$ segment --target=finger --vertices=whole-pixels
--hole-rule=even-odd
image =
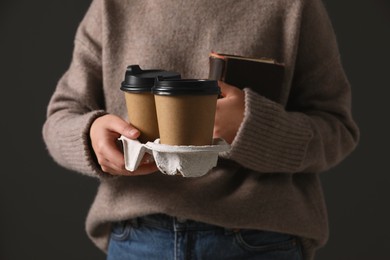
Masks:
[[[124,155],[122,151],[122,147],[118,145],[116,141],[112,140],[112,137],[108,136],[101,140],[100,141],[99,143],[95,145],[94,150],[97,157],[100,165],[107,164],[107,162],[109,162],[119,168],[123,168],[124,166]]]
[[[158,171],[158,168],[153,160],[153,162],[147,162],[148,158],[142,163],[140,165],[135,171],[130,171],[126,170],[124,163],[125,162],[118,164],[107,159],[102,159],[100,160],[99,161],[100,165],[103,171],[112,175],[123,175],[127,176],[132,175],[130,176],[140,175],[144,175],[152,173]]]
[[[158,172],[158,168],[155,163],[147,163],[149,164],[140,165],[137,169],[133,171],[129,171],[125,169],[119,170],[121,169],[106,167],[108,166],[102,167],[102,170],[109,174],[113,175],[128,176],[136,176],[152,174],[153,173]]]
[[[113,132],[115,132],[125,136],[131,139],[135,139],[139,137],[140,133],[139,130],[134,127],[130,124],[125,121],[121,118],[113,115],[111,115],[109,123],[107,126],[107,129]]]
[[[158,171],[158,169],[154,161],[153,157],[149,154],[145,154],[141,161],[140,165],[135,171],[131,172],[126,170],[125,165],[123,154],[120,152],[115,150],[107,149],[108,150],[106,156],[107,156],[104,163],[106,167],[110,169],[110,173],[112,173],[116,175],[143,175]]]
[[[109,166],[111,165],[108,161],[107,163],[100,165],[102,171],[111,175],[123,175],[121,174],[125,171],[123,169],[119,169],[114,166]]]
[[[118,167],[122,167],[124,164],[124,155],[116,146],[112,146],[113,148],[108,150],[106,155],[110,162],[116,165],[118,165]]]
[[[235,87],[222,81],[218,81],[218,86],[220,87],[222,94],[223,98],[224,97],[232,91]]]
[[[213,137],[216,138],[222,137],[222,135],[223,135],[221,131],[223,131],[224,127],[220,126],[222,125],[221,115],[220,114],[216,114],[214,126],[213,131]]]
[[[106,148],[104,152],[100,152],[99,154],[96,154],[98,161],[98,162],[102,167],[103,165],[111,168],[124,169],[125,165],[124,161],[124,157],[122,153],[117,151]]]
[[[108,154],[97,154],[96,157],[97,155],[98,162],[103,171],[108,172],[116,172],[118,173],[123,171],[124,169],[125,171],[125,167],[124,158],[123,160],[119,159],[116,159],[116,157],[110,157],[106,155]]]
[[[228,84],[222,81],[218,81],[218,84],[221,89],[222,95],[224,97],[232,97],[237,95],[241,95],[243,94],[243,90],[240,88],[233,85]]]
[[[226,98],[226,92],[224,96],[225,98],[218,99],[217,102],[217,109],[221,109],[222,106],[229,104],[230,101],[229,98]]]
[[[157,172],[158,170],[158,168],[156,164],[154,163],[150,163],[148,164],[144,164],[139,166],[136,170],[132,172],[127,172],[131,174],[129,175],[135,176],[142,175],[146,175]]]

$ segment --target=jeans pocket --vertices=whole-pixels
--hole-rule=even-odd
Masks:
[[[297,247],[297,239],[293,236],[286,234],[274,232],[253,230],[243,229],[236,233],[235,236],[236,241],[244,250],[255,251],[259,252],[262,251],[286,251],[298,248]]]
[[[131,223],[128,221],[118,221],[120,222],[116,222],[112,223],[111,230],[111,239],[122,241],[128,239],[128,237],[130,233],[131,227]]]

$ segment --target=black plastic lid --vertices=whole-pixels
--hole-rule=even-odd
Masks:
[[[155,86],[152,89],[152,93],[156,95],[165,95],[169,96],[178,95],[218,95],[221,93],[220,89],[216,80],[198,79],[169,79],[158,77],[155,82]]]
[[[125,78],[121,85],[120,89],[123,91],[137,93],[146,92],[150,92],[152,87],[153,87],[155,82],[155,78],[159,76],[170,79],[180,79],[181,75],[176,72],[167,71],[163,70],[142,70],[137,64],[128,66],[125,74]]]

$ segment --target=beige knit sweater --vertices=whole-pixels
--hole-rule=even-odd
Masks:
[[[356,146],[359,136],[358,130],[351,116],[351,98],[350,87],[343,70],[334,33],[325,9],[320,0],[126,0],[94,0],[76,33],[73,58],[69,68],[59,82],[48,107],[47,120],[43,129],[43,135],[49,151],[56,162],[69,169],[99,178],[101,183],[86,222],[87,233],[99,248],[106,250],[111,222],[152,213],[162,213],[228,227],[261,229],[293,234],[302,238],[306,260],[313,258],[315,249],[324,245],[328,237],[327,214],[318,174],[341,162]],[[198,178],[171,177],[159,173],[136,177],[110,177],[101,171],[93,156],[88,135],[90,126],[94,119],[106,113],[111,113],[126,118],[124,97],[119,88],[127,65],[138,64],[145,69],[157,68],[180,72],[184,78],[206,78],[208,74],[208,55],[212,51],[256,57],[271,57],[286,65],[282,103],[278,104],[259,95],[249,89],[245,90],[245,113],[243,122],[229,152],[221,156],[218,166],[205,176]]]

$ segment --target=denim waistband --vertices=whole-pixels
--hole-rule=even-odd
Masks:
[[[187,219],[182,219],[163,214],[151,214],[153,215],[148,215],[131,219],[130,222],[133,226],[146,226],[163,229],[174,231],[199,231],[216,230],[220,229],[221,230],[228,230],[219,226],[214,225]]]

